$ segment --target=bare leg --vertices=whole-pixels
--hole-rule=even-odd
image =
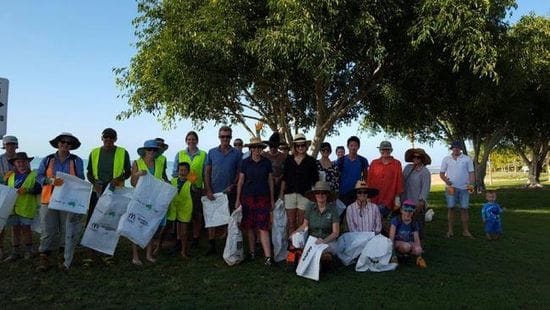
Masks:
[[[447,237],[451,238],[454,234],[453,226],[454,224],[454,208],[448,208],[448,228]]]
[[[178,233],[181,243],[181,254],[182,258],[188,258],[187,251],[188,228],[188,223],[178,223]]]
[[[304,219],[305,211],[303,210],[297,209],[297,223],[298,227],[302,225]]]
[[[265,230],[259,230],[260,240],[264,253],[264,255],[267,259],[267,257],[271,257],[271,247],[269,235],[269,231]]]
[[[286,212],[287,216],[288,228],[288,234],[289,236],[297,229],[296,218],[297,209],[287,209]]]
[[[135,265],[141,265],[143,264],[139,257],[138,246],[136,244],[132,244],[132,255],[133,255],[132,259],[132,263]]]
[[[463,236],[468,237],[472,237],[471,233],[469,231],[469,216],[468,209],[461,209],[461,219],[463,231]]]

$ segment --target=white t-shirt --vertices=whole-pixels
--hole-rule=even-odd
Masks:
[[[451,156],[447,156],[443,159],[440,172],[444,173],[450,181],[455,188],[462,189],[467,189],[469,182],[469,174],[474,171],[474,167],[471,158],[466,155],[462,154],[455,159]]]

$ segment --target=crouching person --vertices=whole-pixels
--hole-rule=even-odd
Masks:
[[[321,257],[321,270],[327,270],[331,269],[333,261],[333,256],[336,252],[336,241],[340,233],[340,219],[334,202],[336,198],[336,193],[331,190],[329,184],[323,181],[318,181],[311,190],[305,193],[305,197],[312,201],[313,205],[308,206],[305,211],[304,220],[302,224],[293,234],[302,231],[307,230],[310,236],[318,238],[316,244],[324,243],[328,245]]]
[[[420,268],[424,268],[427,266],[425,261],[422,257],[422,249],[419,236],[419,230],[418,223],[413,220],[413,214],[415,211],[416,206],[414,202],[410,200],[406,200],[401,207],[400,215],[393,218],[392,217],[389,235],[390,240],[393,242],[395,250],[398,255],[412,255],[416,256],[416,263]]]

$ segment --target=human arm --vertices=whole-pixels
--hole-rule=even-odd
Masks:
[[[388,238],[393,242],[394,242],[396,231],[396,226],[392,223],[390,227],[389,235]]]
[[[268,183],[270,195],[270,201],[271,205],[270,209],[272,212],[275,206],[274,200],[275,202],[274,195],[274,179],[272,173],[269,173],[268,178]]]
[[[340,225],[339,221],[332,223],[332,233],[328,236],[325,238],[319,238],[316,240],[316,244],[320,244],[323,243],[328,244],[336,240],[338,237],[340,233]]]
[[[235,209],[237,209],[240,205],[242,189],[244,183],[245,175],[244,173],[239,173],[239,177],[237,183],[236,196],[235,205]]]
[[[172,172],[172,177],[174,177],[174,178],[178,176],[179,162],[179,153],[180,152],[176,153],[173,163]]]
[[[421,182],[420,197],[417,197],[417,199],[421,199],[425,201],[427,201],[430,192],[431,186],[431,176],[429,170],[425,167],[421,170],[423,171],[421,175]]]
[[[130,184],[134,187],[136,186],[138,181],[139,177],[144,175],[148,172],[143,171],[139,171],[137,165],[136,161],[134,161],[131,167],[131,173],[132,171],[130,182]]]
[[[354,213],[352,208],[353,204],[350,205],[346,207],[346,220],[349,232],[354,232],[358,231],[357,226],[357,225],[354,220]]]
[[[374,219],[375,226],[374,230],[375,234],[379,234],[381,232],[382,228],[382,218],[379,210],[377,205],[373,204],[374,210],[373,214],[374,213],[375,214]]]
[[[304,219],[303,223],[293,232],[290,234],[289,238],[291,238],[294,234],[299,232],[303,232],[307,230],[309,226],[309,221],[308,219]]]
[[[212,167],[211,165],[207,165],[206,167],[205,174],[204,182],[206,193],[207,198],[210,200],[215,200],[212,189],[211,182]]]

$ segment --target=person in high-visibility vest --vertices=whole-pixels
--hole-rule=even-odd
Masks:
[[[9,171],[11,171],[15,168],[9,163],[9,159],[13,158],[16,154],[16,150],[18,147],[18,139],[14,136],[4,136],[2,140],[3,145],[2,148],[5,149],[5,153],[0,156],[0,181],[4,179],[4,175]],[[2,260],[4,254],[3,247],[4,241],[4,228],[0,232],[0,260]]]
[[[36,180],[36,171],[31,171],[30,164],[34,157],[28,157],[25,152],[19,152],[8,162],[14,166],[14,170],[7,173],[4,177],[5,184],[17,190],[17,197],[13,212],[9,217],[6,224],[12,226],[12,250],[10,255],[3,262],[11,262],[20,258],[19,249],[21,240],[25,247],[24,259],[31,259],[33,249],[31,225],[37,213],[38,201],[38,195],[41,191],[41,185]]]
[[[124,181],[131,176],[131,164],[128,152],[122,147],[115,145],[117,138],[117,132],[111,128],[107,128],[103,130],[101,140],[102,138],[103,145],[92,150],[89,156],[87,168],[87,178],[93,185],[93,189],[87,216],[86,226],[90,220],[100,195],[108,188],[123,187]],[[112,257],[104,257],[103,261],[107,266],[113,263]],[[85,266],[91,264],[91,259],[86,259]]]
[[[149,173],[158,179],[168,182],[168,179],[166,173],[166,157],[160,155],[160,148],[155,140],[148,140],[144,142],[144,146],[137,149],[137,153],[141,156],[133,162],[131,169],[132,173],[130,182],[132,186],[136,186],[140,177]],[[133,252],[132,263],[136,265],[141,265],[143,264],[139,257],[138,248],[136,244],[132,244]],[[153,256],[153,248],[150,242],[146,247],[146,259],[153,263],[157,261]],[[164,226],[162,222],[160,226]]]
[[[76,242],[65,243],[66,240],[78,240],[78,235],[74,236],[66,236],[66,232],[73,232],[79,235],[82,228],[83,215],[65,211],[49,209],[49,204],[51,196],[55,187],[63,185],[64,181],[63,178],[56,177],[56,172],[61,172],[75,176],[81,179],[85,179],[83,165],[83,160],[78,156],[69,152],[79,148],[81,144],[77,137],[70,133],[64,132],[49,141],[51,146],[57,149],[57,151],[45,157],[41,162],[37,172],[37,181],[42,184],[41,205],[44,216],[41,223],[42,230],[39,249],[40,257],[40,262],[35,271],[42,272],[49,270],[49,257],[54,251],[58,251],[58,267],[63,270],[68,269],[76,246]],[[65,262],[65,257],[70,258]]]

